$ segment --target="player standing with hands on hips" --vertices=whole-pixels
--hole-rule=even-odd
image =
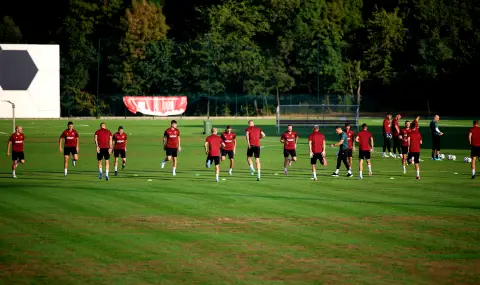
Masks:
[[[352,177],[352,175],[351,168],[347,160],[348,142],[348,138],[346,134],[339,125],[336,128],[336,132],[339,136],[339,140],[336,144],[332,144],[331,147],[339,146],[339,150],[338,152],[336,169],[332,176],[337,177],[338,177],[339,171],[342,162],[342,160],[347,170],[347,177]]]
[[[292,161],[296,162],[296,146],[299,138],[296,132],[293,132],[293,128],[292,124],[287,126],[287,131],[283,134],[282,135],[280,141],[284,146],[283,155],[284,153],[284,174],[288,175],[287,166],[291,166]]]
[[[317,181],[316,168],[316,163],[318,159],[322,165],[325,166],[327,165],[326,156],[325,152],[326,146],[325,136],[319,131],[319,126],[315,125],[313,131],[308,138],[308,143],[311,161],[313,177],[314,181]]]
[[[23,130],[22,126],[17,126],[16,129],[15,133],[11,135],[7,144],[7,156],[10,156],[10,150],[12,150],[12,177],[17,179],[16,174],[16,169],[19,163],[25,164],[24,147],[24,137]]]
[[[67,123],[67,128],[61,135],[59,139],[59,148],[60,152],[64,154],[64,176],[67,176],[68,170],[68,160],[70,155],[72,155],[72,164],[75,168],[78,158],[79,144],[79,136],[78,132],[74,129],[74,125],[72,121]],[[62,146],[63,140],[65,140],[63,150]]]
[[[259,128],[255,126],[253,121],[249,119],[248,123],[248,127],[246,130],[246,139],[248,147],[247,152],[247,161],[252,175],[254,175],[255,171],[252,160],[252,155],[255,159],[257,171],[257,181],[260,181],[261,172],[260,153],[260,140],[265,137],[265,133]]]
[[[106,124],[102,122],[100,125],[100,129],[95,132],[94,138],[96,146],[97,153],[97,157],[99,173],[99,179],[103,178],[102,161],[104,158],[105,162],[105,169],[106,173],[105,178],[107,182],[109,179],[109,161],[113,146],[112,143],[112,133],[106,128]]]
[[[215,164],[216,182],[219,182],[220,164],[221,148],[225,146],[225,145],[221,137],[217,135],[217,128],[213,128],[211,129],[212,135],[208,136],[205,141],[204,146],[207,157],[207,167],[210,167],[212,160]]]
[[[363,179],[363,160],[367,160],[367,164],[369,173],[369,176],[372,176],[371,161],[371,154],[374,150],[374,142],[372,134],[368,131],[368,127],[366,123],[362,124],[362,130],[357,135],[355,141],[359,143],[359,179]]]
[[[121,156],[122,160],[122,170],[126,167],[126,163],[127,141],[127,135],[124,131],[123,127],[119,125],[117,133],[116,132],[113,136],[114,148],[114,155],[115,159],[114,162],[114,166],[115,176],[118,176],[118,161]]]
[[[164,134],[163,143],[163,148],[166,152],[166,157],[162,160],[161,167],[163,169],[166,163],[173,158],[172,176],[176,176],[177,158],[178,154],[181,150],[180,132],[177,128],[177,121],[173,120],[171,122],[171,127],[165,130]]]
[[[469,131],[469,141],[471,148],[471,159],[472,179],[475,179],[476,174],[475,171],[475,167],[477,158],[480,159],[480,130],[479,125],[477,120],[476,120],[474,121],[473,122],[473,126]]]
[[[441,160],[439,156],[441,147],[440,138],[443,134],[439,129],[438,126],[439,116],[435,115],[430,123],[430,128],[432,135],[432,160],[437,160],[435,161]]]

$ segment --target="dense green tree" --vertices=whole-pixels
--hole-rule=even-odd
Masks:
[[[5,16],[0,23],[0,42],[3,43],[7,43],[11,44],[20,43],[23,37],[22,33],[20,29],[15,23],[12,17],[8,16]]]

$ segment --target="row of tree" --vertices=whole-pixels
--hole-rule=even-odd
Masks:
[[[105,101],[97,104],[95,94],[212,94],[237,93],[260,94],[308,93],[315,97],[319,94],[342,94],[360,100],[361,92],[374,97],[378,94],[409,92],[414,99],[419,93],[428,100],[436,91],[445,90],[445,84],[464,87],[478,73],[480,32],[480,3],[472,0],[233,0],[188,1],[108,0],[70,0],[61,12],[56,26],[48,33],[49,43],[61,44],[61,86],[64,105],[74,97],[76,108],[96,113],[97,108],[105,108]],[[25,43],[21,25],[17,25],[13,17],[4,17],[0,29],[0,42]],[[108,96],[101,99],[108,102]]]

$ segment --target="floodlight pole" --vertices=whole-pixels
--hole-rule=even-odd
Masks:
[[[12,108],[13,125],[13,129],[12,133],[16,132],[15,131],[16,126],[15,119],[15,104],[12,102],[8,100],[2,100],[2,102],[5,102],[11,104]]]

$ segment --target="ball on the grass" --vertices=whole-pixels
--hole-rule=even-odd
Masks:
[[[464,162],[467,163],[471,163],[472,161],[473,160],[469,157],[464,157]]]
[[[443,154],[439,154],[439,158],[441,159],[445,159],[445,155]]]

